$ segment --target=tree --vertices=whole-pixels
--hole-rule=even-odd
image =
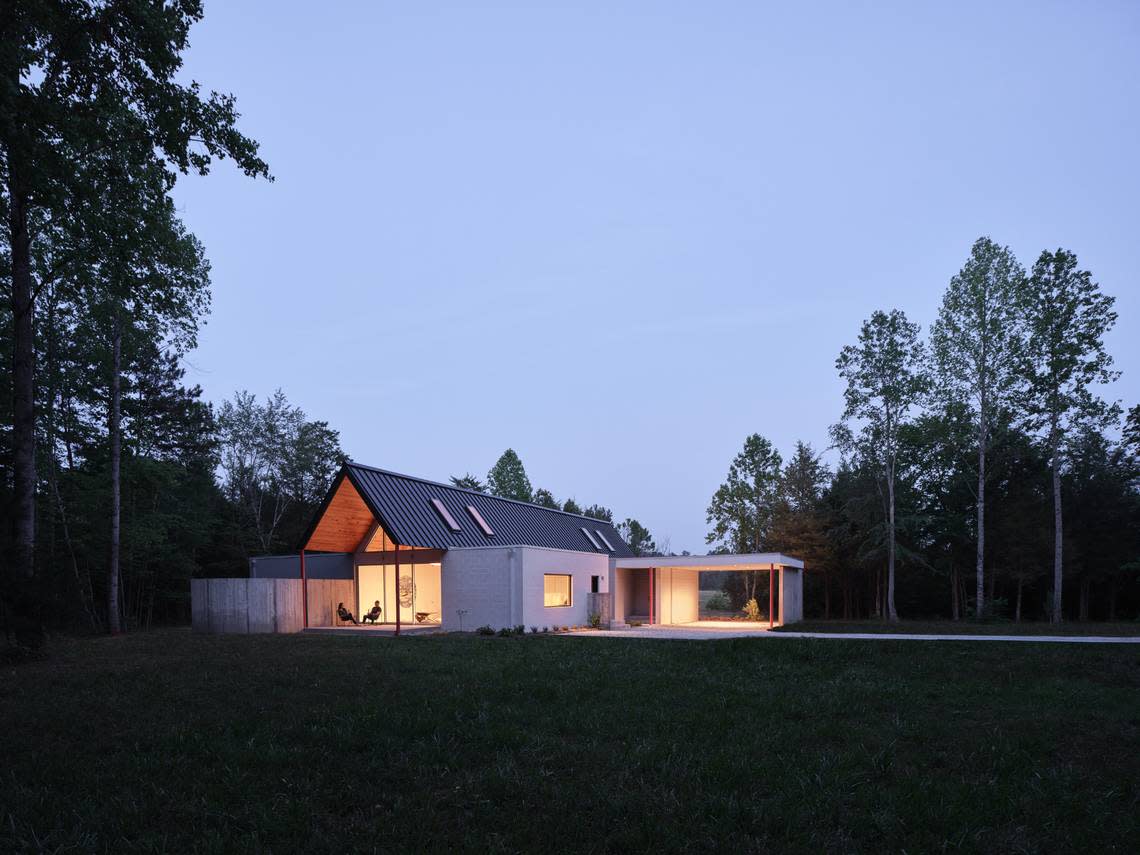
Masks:
[[[89,226],[75,242],[74,271],[91,341],[102,341],[110,358],[103,377],[108,377],[108,427],[111,487],[108,604],[108,629],[113,633],[121,632],[120,560],[121,548],[121,515],[122,385],[127,366],[135,364],[139,352],[152,359],[161,346],[179,355],[195,346],[199,320],[209,305],[209,268],[199,241],[182,226],[167,195],[161,169],[147,160],[149,151],[134,150],[135,164],[128,162],[123,151],[112,158],[93,156],[87,168],[101,172],[90,184],[97,190],[97,203],[102,210],[98,226]]]
[[[562,510],[566,512],[581,515],[582,513],[582,509],[573,498],[569,498],[563,503]]]
[[[971,463],[969,450],[976,435],[976,425],[966,403],[942,399],[905,429],[901,438],[900,454],[914,481],[915,501],[913,511],[920,518],[923,531],[920,540],[925,546],[925,555],[919,560],[936,573],[945,575],[949,583],[950,615],[954,621],[960,620],[966,611],[966,572],[975,561],[976,539],[972,537],[971,518],[976,518],[975,472]]]
[[[143,144],[150,149],[150,161],[162,167],[169,188],[178,172],[207,173],[214,158],[231,157],[247,175],[268,177],[267,165],[257,156],[257,144],[237,131],[234,98],[214,93],[204,99],[197,84],[177,82],[190,26],[202,17],[201,3],[190,0],[141,7],[129,0],[61,4],[52,0],[29,0],[5,5],[0,40],[0,160],[0,205],[6,213],[7,266],[12,332],[14,551],[11,566],[15,584],[26,588],[33,576],[36,539],[36,343],[34,319],[36,301],[47,285],[66,271],[37,265],[37,242],[62,219],[77,227],[96,224],[104,209],[91,203],[92,190],[83,166],[89,157],[136,151]],[[27,596],[16,596],[18,611],[28,611]]]
[[[1126,418],[1122,436],[1122,440],[1125,447],[1134,455],[1140,455],[1140,405],[1136,405],[1129,409]]]
[[[1007,413],[1019,375],[1020,339],[1019,309],[1025,274],[1010,250],[983,236],[974,243],[970,257],[959,273],[952,278],[931,333],[935,385],[942,401],[967,405],[973,421],[977,461],[976,484],[976,559],[975,614],[980,620],[985,614],[984,566],[985,562],[986,460],[994,423]]]
[[[831,546],[827,532],[827,520],[822,505],[822,496],[831,479],[830,471],[810,445],[798,440],[793,454],[780,475],[779,496],[773,518],[770,540],[773,549],[798,557],[808,566],[824,574],[825,611],[830,612],[830,587],[828,578],[831,567]]]
[[[619,533],[629,546],[635,556],[650,556],[659,554],[656,544],[647,529],[635,519],[628,518],[618,526]]]
[[[1062,621],[1063,533],[1061,480],[1066,458],[1065,437],[1105,424],[1116,417],[1116,407],[1107,405],[1093,394],[1092,386],[1112,382],[1119,374],[1111,369],[1112,361],[1104,346],[1104,335],[1115,325],[1114,299],[1102,293],[1088,271],[1078,269],[1076,255],[1060,248],[1055,252],[1043,251],[1035,263],[1021,304],[1027,337],[1021,369],[1025,380],[1021,401],[1026,427],[1035,432],[1044,431],[1052,475],[1054,532],[1052,623]]]
[[[614,520],[614,516],[612,510],[604,506],[597,504],[593,504],[584,509],[581,514],[594,519],[612,524]]]
[[[901,310],[893,310],[889,314],[878,310],[862,325],[858,345],[845,345],[835,363],[839,374],[847,382],[843,418],[833,435],[837,443],[847,454],[856,447],[878,467],[887,491],[887,611],[890,621],[899,620],[895,604],[896,526],[896,471],[900,430],[927,389],[928,379],[923,369],[924,349],[919,337],[919,324],[909,322]],[[849,429],[852,419],[859,423],[857,433]]]
[[[513,449],[508,448],[500,457],[487,475],[487,484],[489,492],[496,496],[528,502],[533,498],[532,487],[520,458]]]
[[[223,403],[219,416],[221,463],[227,495],[244,511],[256,547],[263,553],[270,553],[277,543],[294,539],[279,536],[283,520],[290,515],[297,537],[306,519],[322,499],[328,484],[344,457],[339,445],[339,434],[322,421],[310,421],[301,409],[290,404],[280,389],[261,406],[255,396],[245,391],[237,393],[233,400]]]
[[[552,493],[544,488],[540,488],[535,490],[532,501],[536,504],[545,507],[557,510],[561,510],[561,505],[554,497]]]
[[[707,510],[706,522],[712,526],[705,540],[719,551],[735,553],[755,553],[764,551],[770,535],[779,495],[782,458],[769,441],[758,434],[753,434],[745,439],[743,450],[733,459],[725,482],[715,491]],[[745,599],[754,599],[758,574],[749,572],[745,581]]]
[[[467,472],[465,475],[459,477],[453,476],[449,479],[454,486],[464,489],[472,490],[484,493],[488,491],[486,485],[475,476]]]

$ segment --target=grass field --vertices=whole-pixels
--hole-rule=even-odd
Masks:
[[[624,639],[427,637],[399,639],[280,636],[195,636],[184,630],[121,637],[55,641],[49,659],[0,670],[0,851],[345,851],[600,852],[606,851],[843,852],[1133,852],[1140,837],[1140,646],[898,643],[745,639],[687,642]]]
[[[1129,637],[1140,636],[1140,621],[1122,622],[1066,622],[1059,624],[1038,621],[1017,623],[1013,622],[935,621],[902,620],[895,622],[876,620],[843,621],[839,620],[808,620],[782,627],[776,627],[776,631],[844,633],[936,634],[947,635],[1018,635]]]

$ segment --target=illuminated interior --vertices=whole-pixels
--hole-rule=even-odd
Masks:
[[[572,605],[572,576],[559,574],[544,574],[544,607],[568,607]]]
[[[441,563],[405,564],[402,560],[399,569],[399,616],[401,625],[438,625],[441,621]],[[396,564],[375,565],[360,565],[357,570],[358,584],[358,615],[367,615],[378,600],[381,609],[380,624],[396,624],[397,587]]]

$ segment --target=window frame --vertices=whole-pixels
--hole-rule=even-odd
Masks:
[[[567,573],[543,573],[543,608],[572,608],[574,604],[574,591],[573,574]],[[547,589],[547,578],[567,579],[567,602],[563,604],[547,604],[547,598],[548,594]]]

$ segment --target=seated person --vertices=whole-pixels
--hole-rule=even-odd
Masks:
[[[358,624],[352,613],[345,608],[343,602],[339,602],[337,608],[337,615],[342,622],[350,622],[354,625]]]
[[[362,617],[362,622],[366,622],[370,621],[374,624],[377,623],[382,611],[379,601],[375,601],[374,605],[370,611]]]

